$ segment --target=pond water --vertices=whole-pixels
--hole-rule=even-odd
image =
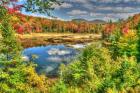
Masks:
[[[73,61],[79,53],[80,51],[75,48],[84,48],[84,45],[80,44],[76,44],[78,45],[69,46],[63,45],[52,45],[44,46],[36,47],[28,48],[23,51],[23,56],[24,54],[23,58],[24,60],[29,61],[35,62],[36,65],[37,63],[36,71],[40,74],[45,74],[49,76],[53,76],[58,74],[59,68],[61,64],[65,64],[66,65]]]

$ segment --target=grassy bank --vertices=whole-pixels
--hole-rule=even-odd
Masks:
[[[30,34],[26,34],[22,35],[18,34],[17,36],[19,37],[21,43],[24,48],[30,47],[43,45],[54,44],[71,44],[82,43],[86,43],[91,42],[97,40],[99,40],[101,37],[101,35],[97,34],[82,34],[66,33],[34,33]]]

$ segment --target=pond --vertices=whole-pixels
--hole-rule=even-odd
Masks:
[[[80,53],[79,48],[84,48],[85,45],[79,44],[75,44],[77,45],[52,45],[44,46],[36,47],[28,48],[23,51],[23,56],[24,54],[23,58],[24,60],[29,61],[36,62],[34,63],[38,65],[37,66],[36,69],[37,73],[42,74],[44,74],[48,76],[53,76],[58,75],[59,68],[61,64],[65,64],[66,65],[73,61],[77,56]]]

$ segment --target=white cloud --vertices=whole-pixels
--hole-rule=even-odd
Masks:
[[[61,16],[59,15],[58,14],[59,18],[56,19],[64,20],[62,18],[66,19],[66,20],[68,19],[77,18],[92,19],[90,20],[94,19],[98,18],[96,19],[110,20],[108,19],[116,20],[120,18],[123,19],[121,18],[125,19],[128,18],[128,17],[140,12],[140,0],[64,0],[64,2],[61,6],[57,5],[52,6],[54,7],[62,13]],[[64,11],[60,10],[63,9]],[[42,17],[44,17],[43,14]],[[64,17],[65,16],[67,17]]]
[[[115,3],[126,2],[124,3],[131,2],[140,2],[140,0],[94,0],[92,1],[98,2],[105,3]],[[91,2],[92,0],[90,0]]]
[[[117,13],[127,13],[137,10],[139,8],[131,7],[119,7],[121,6],[117,7],[111,7],[113,6],[109,7],[108,6],[106,7],[98,7],[95,9],[99,11],[100,10],[105,11],[109,11]]]
[[[76,4],[76,3],[80,5],[80,7],[76,9],[78,9],[82,8],[83,9],[85,8],[86,11],[82,11],[85,17],[83,18],[91,18],[89,19],[93,18],[93,19],[97,18],[105,20],[107,20],[111,19],[115,21],[116,20],[121,19],[125,19],[129,17],[129,16],[133,16],[133,15],[138,13],[140,12],[140,8],[139,3],[140,5],[140,0],[69,0],[72,2]],[[67,13],[73,15],[71,16],[77,15],[81,15],[78,17],[82,17],[81,12],[77,11],[72,11]]]
[[[73,10],[69,12],[66,13],[73,16],[80,15],[85,15],[89,12],[86,11],[78,10]]]
[[[103,20],[107,21],[111,19],[113,21],[115,21],[119,19],[126,19],[131,16],[134,16],[132,15],[139,13],[137,12],[135,13],[110,13],[106,14],[102,13],[90,13],[90,16],[94,18],[99,18]]]
[[[68,3],[63,3],[60,5],[56,4],[55,3],[52,7],[56,9],[65,8],[71,8],[72,6],[72,4]]]
[[[140,2],[140,0],[135,0],[138,2]]]
[[[97,13],[91,12],[90,15],[92,17],[96,16],[97,17],[103,16],[103,13]]]
[[[90,2],[94,2],[105,3],[118,3],[122,2],[126,3],[131,2],[140,2],[140,0],[68,0],[71,2],[84,3],[85,4]]]
[[[86,3],[92,0],[69,0],[70,2],[79,3]]]

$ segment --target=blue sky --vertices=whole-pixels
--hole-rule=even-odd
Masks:
[[[111,19],[111,20],[115,21],[119,19],[125,19],[129,17],[129,16],[133,16],[135,14],[140,13],[140,0],[63,0],[64,2],[61,6],[55,5],[52,6],[56,9],[50,13],[55,16],[59,19],[66,20],[70,20],[76,18],[81,18],[89,20],[92,20],[99,19],[107,21]],[[50,17],[49,17],[45,14],[40,14],[28,13],[24,11],[22,11],[22,13],[35,16],[38,16],[52,18]],[[25,0],[21,0],[22,2]]]

